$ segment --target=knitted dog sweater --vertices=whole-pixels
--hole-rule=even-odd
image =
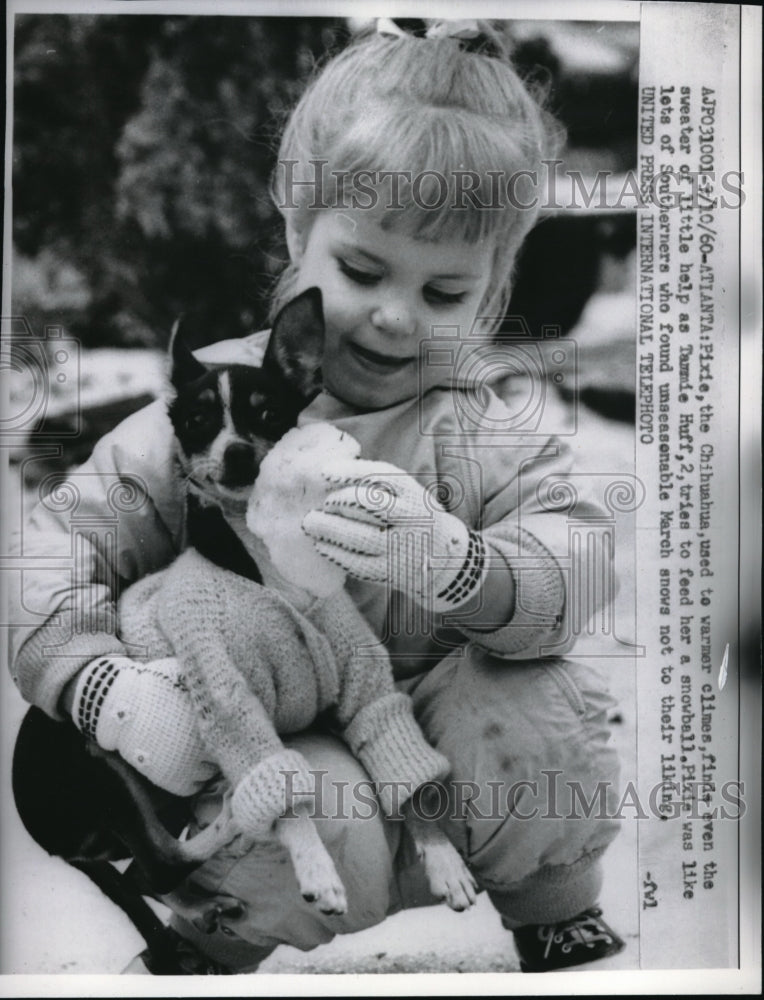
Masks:
[[[234,818],[251,836],[264,835],[297,797],[311,794],[314,786],[303,756],[284,747],[278,735],[299,731],[313,723],[317,715],[330,708],[347,744],[376,783],[381,807],[390,816],[424,782],[444,777],[450,771],[447,759],[428,745],[415,720],[409,697],[395,690],[389,656],[344,589],[325,599],[316,599],[302,613],[277,592],[215,565],[190,548],[166,569],[142,579],[123,593],[118,606],[122,641],[141,647],[134,656],[151,660],[176,655],[197,713],[201,737],[233,788],[232,807]]]

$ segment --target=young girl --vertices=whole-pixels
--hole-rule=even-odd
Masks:
[[[324,390],[301,416],[301,422],[329,420],[361,442],[363,458],[383,460],[402,470],[388,492],[403,515],[396,525],[380,516],[378,501],[349,475],[303,525],[321,553],[349,572],[349,591],[389,650],[400,686],[411,694],[424,733],[453,766],[436,814],[513,935],[524,969],[543,971],[591,961],[623,947],[595,907],[601,883],[600,857],[618,830],[607,809],[582,809],[604,788],[600,807],[616,795],[617,763],[608,742],[605,683],[591,665],[550,655],[568,636],[576,595],[566,594],[570,508],[548,501],[572,469],[568,450],[547,434],[515,433],[510,413],[485,384],[497,354],[480,355],[503,313],[516,253],[535,220],[533,181],[555,149],[554,130],[520,82],[498,44],[468,47],[441,23],[425,38],[377,33],[361,38],[325,65],[297,105],[283,135],[273,193],[285,221],[290,261],[273,306],[314,285],[322,291],[326,328],[322,370]],[[184,496],[174,475],[172,431],[159,402],[107,434],[72,481],[78,492],[77,518],[112,514],[114,487],[128,478],[141,487],[137,501],[119,506],[116,532],[79,533],[82,557],[74,568],[25,572],[23,606],[44,623],[15,629],[13,671],[21,693],[54,717],[82,718],[83,677],[111,657],[113,683],[103,693],[98,742],[118,751],[156,784],[183,796],[199,792],[195,812],[201,825],[217,814],[226,788],[212,777],[174,661],[140,672],[115,633],[114,602],[118,588],[168,564],[183,547]],[[218,969],[250,971],[280,942],[307,950],[335,936],[373,925],[401,908],[433,903],[400,825],[384,819],[359,793],[368,779],[344,745],[318,726],[291,740],[317,771],[317,824],[347,890],[347,914],[323,915],[301,898],[277,846],[258,844],[245,855],[223,850],[166,901],[175,912],[174,927]],[[25,532],[24,556],[68,556],[72,522],[50,504],[39,506]],[[257,364],[257,340],[209,348],[206,358]],[[595,516],[598,509],[578,490],[575,518]]]

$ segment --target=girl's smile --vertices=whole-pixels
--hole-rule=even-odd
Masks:
[[[353,342],[349,342],[348,347],[359,363],[366,366],[369,370],[384,374],[389,372],[403,370],[407,365],[417,362],[415,357],[399,357],[382,354],[365,348]]]
[[[412,398],[439,384],[447,383],[451,371],[441,363],[426,365],[424,346],[434,337],[460,340],[470,336],[491,275],[493,248],[490,244],[470,245],[461,240],[426,242],[397,231],[384,229],[372,213],[360,209],[319,211],[298,261],[296,293],[315,285],[322,290],[326,335],[322,369],[325,387],[334,395],[360,410],[381,409]]]

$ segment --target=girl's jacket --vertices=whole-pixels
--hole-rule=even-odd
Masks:
[[[388,649],[396,676],[402,679],[424,671],[469,641],[507,661],[568,655],[589,619],[614,597],[613,556],[614,512],[606,503],[614,485],[606,477],[574,471],[570,448],[547,432],[535,431],[527,411],[514,413],[484,384],[455,383],[382,411],[359,414],[324,392],[301,414],[300,423],[327,419],[360,441],[363,457],[391,462],[424,484],[432,482],[438,501],[473,528],[483,530],[487,541],[502,555],[501,570],[513,576],[517,597],[511,621],[496,622],[494,631],[472,631],[458,612],[431,618],[383,586],[348,579],[348,590]],[[98,442],[90,459],[41,500],[16,534],[13,544],[18,570],[8,574],[11,633],[11,671],[23,697],[57,718],[62,690],[84,665],[101,654],[130,653],[120,640],[114,600],[126,585],[169,564],[185,547],[185,495],[176,464],[174,437],[164,401],[157,401],[129,417]],[[209,363],[259,364],[267,333],[207,347],[196,355]]]

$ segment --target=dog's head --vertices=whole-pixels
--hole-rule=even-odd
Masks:
[[[194,489],[211,499],[226,502],[246,501],[256,477],[260,463],[274,443],[296,423],[298,415],[321,389],[320,369],[324,337],[324,328],[320,290],[312,287],[284,306],[275,320],[261,367],[207,365],[198,360],[187,347],[182,320],[176,324],[171,341],[171,381],[175,394],[169,406],[169,412],[179,447],[179,456],[183,473]]]

